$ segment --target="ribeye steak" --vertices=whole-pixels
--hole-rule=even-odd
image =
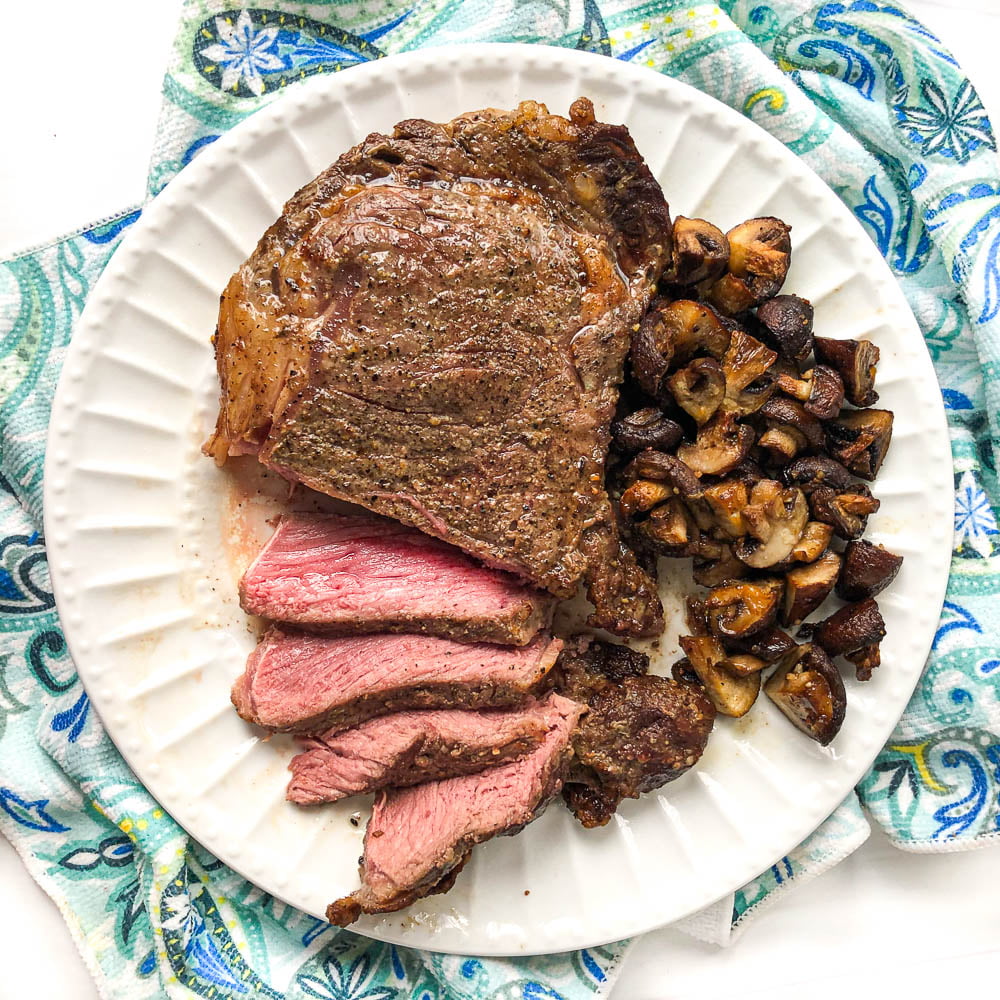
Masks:
[[[230,455],[252,452],[285,477],[407,523],[455,544],[493,566],[511,571],[564,598],[586,577],[597,608],[594,622],[625,635],[654,634],[663,627],[655,585],[619,540],[603,481],[607,444],[631,328],[642,316],[670,251],[670,219],[663,195],[624,127],[596,122],[590,101],[578,100],[566,120],[529,101],[510,112],[483,110],[447,122],[403,121],[390,135],[372,134],[296,194],[223,293],[215,345],[222,397],[216,431],[204,448],[221,463]]]

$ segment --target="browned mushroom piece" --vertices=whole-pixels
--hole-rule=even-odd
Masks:
[[[830,743],[842,726],[846,711],[846,692],[840,674],[822,648],[814,644],[804,644],[791,650],[780,660],[776,669],[765,685],[765,692],[772,701],[797,728],[812,739],[824,746]]]
[[[667,386],[678,406],[686,412],[700,425],[705,423],[715,414],[725,397],[726,391],[726,378],[721,366],[714,358],[702,357],[693,360],[687,365],[667,378]]]
[[[647,519],[638,524],[635,529],[639,534],[658,554],[669,557],[683,557],[693,555],[697,541],[697,531],[683,502],[677,496],[670,499],[656,507]]]
[[[737,644],[740,651],[745,651],[769,664],[775,663],[790,650],[796,646],[796,642],[784,631],[774,626],[770,626],[756,633],[748,639]]]
[[[746,457],[754,443],[754,433],[752,428],[737,423],[735,414],[721,411],[700,428],[694,443],[681,445],[677,450],[677,456],[698,475],[724,475],[735,467]]]
[[[638,513],[646,512],[670,499],[674,499],[674,494],[670,486],[662,482],[645,479],[638,479],[629,486],[623,493],[619,502],[620,510],[624,516],[631,517]]]
[[[856,668],[856,678],[860,681],[870,680],[874,670],[880,666],[881,661],[879,645],[873,644],[862,648],[852,653],[845,654],[845,658],[854,664]]]
[[[845,467],[832,459],[819,456],[807,456],[795,460],[783,470],[783,478],[788,485],[800,487],[807,496],[817,487],[831,487],[836,492],[847,492],[857,483]]]
[[[856,483],[849,492],[839,493],[831,487],[815,487],[809,495],[809,506],[812,517],[816,520],[830,525],[837,537],[847,540],[858,539],[866,528],[868,515],[878,511],[880,503],[862,483]]]
[[[699,284],[698,289],[715,309],[727,316],[736,316],[753,307],[758,301],[746,280],[731,273],[726,273],[714,282],[710,280]]]
[[[721,668],[737,676],[745,677],[763,670],[768,666],[767,662],[760,658],[748,653],[730,653],[718,664]]]
[[[891,441],[893,421],[893,412],[880,409],[860,409],[843,412],[837,420],[828,421],[825,426],[830,454],[855,474],[867,480],[874,480],[881,466]]]
[[[831,657],[854,652],[865,647],[878,644],[886,634],[885,625],[876,601],[871,598],[860,602],[847,605],[816,625],[813,634],[813,640],[821,646]]]
[[[662,411],[655,407],[647,407],[634,412],[611,424],[611,434],[615,445],[622,453],[629,454],[648,448],[667,450],[674,448],[683,437],[683,431],[680,425],[666,416]]]
[[[810,302],[795,295],[778,295],[762,303],[757,310],[757,319],[773,340],[782,355],[798,364],[803,364],[813,350],[813,325],[814,311]]]
[[[844,340],[816,337],[814,341],[814,349],[817,361],[837,370],[844,383],[847,399],[854,405],[860,407],[871,407],[878,399],[878,394],[873,388],[880,352],[877,346],[868,341]]]
[[[663,378],[674,355],[676,330],[673,323],[668,321],[667,311],[672,304],[665,299],[659,298],[655,300],[632,332],[629,356],[633,376],[643,390],[654,398],[658,396]]]
[[[704,499],[712,511],[717,527],[727,536],[734,539],[739,538],[747,533],[747,528],[743,518],[743,512],[749,501],[747,486],[741,481],[727,479],[704,489]]]
[[[712,589],[704,600],[709,628],[713,635],[727,639],[743,639],[753,635],[771,624],[775,619],[785,585],[781,579],[770,577],[757,580],[747,581],[742,580],[726,581]]]
[[[680,683],[686,683],[700,686],[701,682],[698,676],[692,668],[690,661],[687,657],[682,657],[676,661],[671,667],[671,674],[672,678]]]
[[[781,619],[782,624],[786,626],[800,623],[824,602],[835,586],[841,566],[841,555],[832,551],[828,551],[813,563],[789,570],[785,577],[785,588]]]
[[[671,267],[664,275],[665,280],[678,285],[691,285],[708,280],[714,280],[724,273],[728,264],[730,250],[727,238],[720,229],[703,219],[695,219],[678,216],[673,221],[672,231],[673,241],[673,259]]]
[[[721,365],[725,378],[725,407],[742,415],[757,411],[767,402],[774,388],[769,381],[762,384],[757,381],[774,365],[778,355],[740,327],[732,332],[729,347],[723,357]]]
[[[742,515],[750,537],[742,537],[734,544],[734,552],[739,559],[754,569],[768,568],[786,559],[802,537],[808,518],[809,511],[805,496],[795,487],[786,487],[774,480],[762,480],[753,487],[748,505]]]
[[[844,399],[844,384],[835,370],[825,365],[817,365],[797,379],[785,373],[780,374],[775,378],[778,389],[802,402],[805,411],[822,420],[830,419],[839,415]]]
[[[853,540],[845,547],[843,564],[837,584],[837,594],[845,600],[855,602],[876,596],[894,580],[903,562],[903,557],[894,554],[883,547],[874,545],[864,540]]]
[[[759,413],[766,421],[768,428],[792,428],[798,432],[806,442],[806,446],[812,449],[824,448],[825,442],[823,426],[815,416],[807,412],[803,404],[796,400],[780,395],[773,395],[761,408]]]
[[[651,449],[647,449],[639,453],[630,465],[627,471],[639,478],[659,481],[667,483],[675,494],[689,500],[700,498],[703,492],[700,482],[692,470],[680,459],[673,455]]]
[[[679,642],[693,671],[704,687],[706,693],[719,713],[731,717],[742,717],[751,708],[759,693],[761,685],[761,674],[757,672],[741,677],[726,670],[722,665],[726,658],[725,650],[714,636],[681,636]]]
[[[745,484],[749,490],[758,482],[764,478],[768,478],[759,464],[751,458],[746,458],[727,474],[729,479],[737,479]]]
[[[808,443],[804,435],[793,427],[786,425],[772,425],[758,439],[757,444],[766,454],[768,459],[773,465],[782,466],[787,464],[808,447]]]
[[[730,249],[728,265],[731,274],[744,280],[757,303],[776,295],[783,284],[789,268],[791,256],[790,228],[779,219],[772,217],[762,217],[748,220],[736,226],[727,233]]]
[[[809,521],[806,525],[802,537],[792,550],[791,557],[794,562],[811,563],[824,553],[831,541],[834,533],[832,525],[816,521]]]
[[[729,545],[721,545],[721,554],[713,558],[704,556],[699,554],[695,556],[693,564],[693,581],[704,587],[711,588],[729,580],[736,580],[748,574],[749,568],[734,555]]]

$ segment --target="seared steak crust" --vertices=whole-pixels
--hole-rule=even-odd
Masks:
[[[679,777],[697,762],[705,748],[715,718],[715,709],[700,687],[645,673],[649,659],[624,647],[582,639],[568,645],[559,662],[560,686],[573,699],[588,704],[589,710],[572,737],[575,760],[562,792],[566,803],[585,827],[605,826],[623,798],[635,798]]]
[[[286,477],[420,528],[565,598],[585,576],[597,609],[594,622],[625,634],[654,634],[663,626],[654,584],[620,542],[603,483],[604,463],[630,329],[641,318],[669,252],[671,225],[663,195],[624,128],[596,122],[589,102],[580,100],[566,120],[529,101],[513,112],[480,111],[441,125],[419,120],[401,122],[390,136],[373,134],[295,195],[223,294],[216,343],[222,402],[216,431],[205,449],[218,460],[250,450]]]

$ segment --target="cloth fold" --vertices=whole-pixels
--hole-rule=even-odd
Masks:
[[[996,458],[1000,404],[1000,178],[992,129],[972,86],[938,40],[896,3],[733,0],[716,4],[606,0],[287,2],[245,7],[219,0],[186,0],[165,81],[163,106],[148,179],[151,197],[221,133],[302,78],[423,46],[472,41],[527,41],[582,48],[681,78],[751,117],[801,156],[850,207],[887,260],[905,290],[936,366],[948,415],[955,467],[955,545],[947,599],[924,677],[890,741],[852,796],[794,852],[738,892],[681,924],[691,934],[722,943],[791,887],[827,869],[862,844],[874,819],[900,847],[917,851],[962,849],[1000,839],[1000,613],[1000,539]],[[325,997],[331,1000],[578,998],[608,995],[626,949],[623,944],[525,960],[469,959],[397,948],[334,929],[265,895],[190,840],[137,781],[103,731],[69,659],[48,580],[41,516],[45,435],[53,392],[75,321],[102,269],[139,212],[132,209],[89,230],[0,264],[0,830],[12,840],[40,884],[56,900],[105,997]]]

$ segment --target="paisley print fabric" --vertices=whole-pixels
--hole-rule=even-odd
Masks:
[[[923,678],[892,738],[850,799],[799,848],[687,928],[719,940],[719,914],[727,937],[793,885],[832,866],[865,840],[873,817],[901,848],[950,851],[1000,838],[1000,537],[996,454],[1000,408],[1000,179],[993,132],[974,89],[939,41],[897,3],[736,0],[716,4],[657,0],[377,0],[240,6],[220,0],[186,0],[164,84],[164,101],[149,180],[151,197],[222,132],[301,79],[418,47],[479,40],[539,42],[588,50],[679,77],[743,112],[803,157],[850,207],[896,273],[920,324],[940,379],[950,427],[955,469],[954,557],[947,599]],[[141,210],[134,208],[67,239],[0,265],[0,828],[62,910],[104,995],[125,997],[272,997],[290,1000],[572,1000],[609,994],[624,946],[525,960],[467,959],[395,948],[338,931],[265,895],[189,840],[132,775],[101,728],[69,658],[50,587],[42,528],[41,492],[46,426],[63,353],[92,284]]]

